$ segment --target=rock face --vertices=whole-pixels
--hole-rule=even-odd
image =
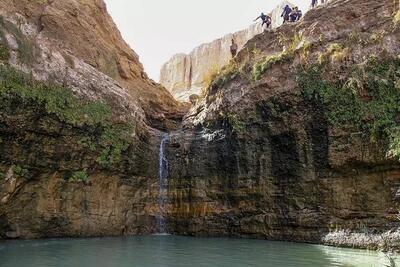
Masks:
[[[204,44],[194,49],[189,55],[183,54],[178,54],[174,56],[166,63],[162,67],[160,74],[160,83],[168,89],[175,98],[181,101],[189,101],[189,96],[195,94],[200,95],[202,91],[207,85],[207,80],[215,73],[228,63],[231,58],[230,47],[232,38],[235,39],[240,51],[247,42],[247,41],[263,31],[261,23],[257,23],[244,30],[231,34],[225,36],[210,43]],[[274,28],[280,26],[283,21],[280,16],[282,12],[283,6],[287,4],[292,5],[289,1],[284,1],[270,13],[272,20],[272,25]]]
[[[332,111],[340,102],[328,107],[317,99],[310,101],[305,90],[298,82],[300,71],[321,64],[326,67],[324,80],[346,83],[353,68],[363,68],[370,55],[375,55],[379,61],[390,57],[394,69],[400,69],[399,61],[394,60],[399,53],[399,28],[393,26],[393,4],[390,0],[381,2],[354,0],[351,8],[360,12],[348,12],[348,1],[337,1],[309,12],[300,23],[285,25],[272,32],[263,33],[250,40],[234,62],[236,70],[227,69],[211,84],[205,97],[194,106],[186,117],[185,130],[172,135],[169,145],[170,173],[170,196],[169,217],[171,232],[178,234],[249,237],[322,243],[342,246],[372,248],[390,246],[399,249],[399,222],[397,217],[399,205],[396,194],[400,184],[400,166],[397,160],[386,158],[388,139],[381,137],[375,140],[356,126],[355,120],[343,125],[333,125]],[[316,85],[315,90],[323,89],[325,85],[317,83],[321,78],[314,74],[309,82]],[[372,100],[372,95],[363,91],[361,96],[365,104]],[[395,118],[400,113],[397,108],[390,116],[394,125],[399,125]],[[396,78],[391,78],[392,90],[398,87]],[[249,58],[247,51],[259,50]],[[362,125],[368,124],[368,118],[361,118]],[[398,90],[394,99],[399,99]],[[347,91],[339,91],[339,96]]]
[[[176,102],[167,90],[147,78],[137,56],[122,39],[119,32],[107,12],[104,2],[96,0],[40,1],[17,1],[1,0],[0,19],[0,81],[1,106],[0,111],[0,237],[12,237],[33,238],[41,237],[117,235],[154,232],[154,221],[156,190],[152,192],[151,187],[157,188],[157,166],[149,163],[157,161],[158,129],[176,128],[186,110],[185,106]],[[24,73],[28,78],[21,76],[18,72]],[[39,82],[27,82],[33,79]]]
[[[388,144],[394,141],[386,135],[373,135],[364,128],[373,125],[369,130],[391,127],[398,128],[398,110],[399,27],[393,23],[393,1],[353,0],[349,9],[349,1],[339,0],[309,12],[301,22],[282,26],[273,31],[257,35],[247,43],[232,64],[235,68],[225,68],[183,119],[185,107],[178,104],[164,88],[147,79],[136,56],[122,40],[106,12],[103,2],[94,0],[41,2],[0,0],[2,7],[0,24],[0,210],[0,238],[25,238],[146,234],[156,232],[156,217],[164,210],[169,232],[199,236],[233,236],[322,243],[334,245],[376,248],[383,246],[399,249],[398,192],[400,185],[400,163],[387,155]],[[162,134],[158,129],[167,129],[171,132],[165,148],[168,161],[168,196],[165,207],[159,208],[158,154]],[[115,52],[115,72],[109,72],[103,63]],[[372,73],[372,86],[364,86],[363,79]],[[312,71],[318,66],[312,77],[300,76],[301,71]],[[355,80],[353,70],[361,70],[361,78]],[[350,118],[350,122],[334,124],[343,117]],[[345,113],[352,106],[360,109],[355,113]],[[384,98],[384,103],[377,101],[375,93]],[[69,33],[66,19],[75,30]],[[374,68],[368,70],[368,62],[374,62]],[[22,76],[12,69],[17,69],[28,75]],[[366,116],[357,118],[358,111]],[[345,102],[356,99],[360,102]]]
[[[108,13],[104,2],[100,0],[84,1],[80,0],[58,1],[25,1],[1,0],[2,8],[0,12],[27,36],[30,43],[34,43],[38,47],[43,46],[42,50],[56,58],[51,61],[64,61],[55,63],[65,70],[54,70],[49,66],[41,68],[50,61],[33,53],[40,53],[40,50],[33,50],[29,53],[33,57],[24,59],[32,65],[28,69],[32,68],[35,76],[56,76],[56,80],[71,80],[63,77],[76,70],[75,65],[77,58],[88,67],[92,67],[118,82],[120,86],[125,88],[127,93],[135,99],[139,100],[147,119],[159,128],[165,128],[165,125],[173,123],[184,114],[186,107],[176,102],[167,91],[147,78],[142,66],[136,53],[126,44]],[[44,63],[39,61],[48,61]]]
[[[240,50],[249,39],[262,32],[261,24],[254,24],[247,29],[236,33],[227,35],[210,43],[204,44],[194,49],[189,55],[183,54],[178,54],[174,56],[166,63],[163,66],[160,73],[160,83],[168,89],[175,98],[181,101],[189,101],[190,95],[195,94],[201,95],[201,90],[205,87],[206,79],[219,70],[223,66],[227,64],[231,58],[230,47],[232,38],[234,38]]]

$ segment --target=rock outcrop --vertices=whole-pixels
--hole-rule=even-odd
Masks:
[[[168,92],[160,86],[147,78],[137,55],[126,43],[122,38],[116,26],[107,12],[105,2],[96,0],[88,1],[73,0],[65,1],[25,1],[1,0],[2,7],[0,11],[4,18],[14,24],[26,37],[27,42],[31,43],[31,47],[27,45],[29,58],[22,58],[22,63],[30,63],[25,69],[31,71],[35,77],[45,79],[49,76],[54,76],[53,79],[69,81],[71,72],[76,70],[75,64],[77,59],[84,63],[87,68],[91,67],[106,75],[119,83],[119,86],[124,87],[126,92],[139,102],[145,113],[147,119],[159,128],[165,128],[167,124],[175,123],[186,112],[186,106],[176,102]],[[43,66],[51,61],[53,65],[59,65],[56,70],[51,66]],[[50,61],[45,56],[54,56]],[[10,39],[16,39],[10,34]],[[41,51],[46,54],[39,55]],[[18,65],[14,59],[14,65]]]
[[[163,65],[160,74],[160,83],[168,89],[175,98],[181,101],[189,101],[189,97],[194,94],[200,95],[202,91],[207,85],[212,76],[219,71],[222,67],[228,63],[231,58],[230,47],[233,38],[241,51],[247,41],[263,31],[261,23],[257,23],[244,30],[231,34],[225,36],[210,43],[203,44],[195,49],[187,55],[181,54],[174,55],[170,60]],[[281,14],[285,4],[293,5],[289,1],[284,1],[270,13],[272,20],[272,27],[275,28],[281,25],[283,21]]]

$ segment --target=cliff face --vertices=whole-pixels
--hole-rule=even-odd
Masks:
[[[125,43],[111,18],[108,14],[104,2],[95,0],[89,1],[23,1],[1,0],[1,13],[23,33],[28,41],[35,45],[27,52],[32,58],[24,58],[29,64],[26,69],[32,69],[35,77],[45,79],[49,76],[53,76],[57,80],[70,80],[74,77],[64,77],[77,70],[75,63],[77,58],[88,67],[92,67],[118,82],[120,86],[125,88],[127,93],[139,101],[141,106],[145,110],[146,119],[159,128],[164,128],[178,120],[184,113],[186,109],[182,104],[177,103],[165,89],[148,79],[136,53]],[[49,60],[39,53],[44,50],[55,57],[51,61],[56,63],[60,69],[54,69],[44,66]],[[14,59],[13,64],[19,65]],[[38,47],[38,51],[32,49]]]
[[[196,48],[189,54],[178,54],[174,56],[167,62],[163,65],[160,74],[160,83],[168,89],[175,98],[181,101],[188,101],[190,96],[194,94],[199,95],[206,86],[209,79],[215,73],[228,63],[231,58],[230,48],[232,37],[238,45],[239,51],[243,48],[247,41],[263,31],[261,23],[257,23],[244,30],[231,34],[225,36],[210,43],[204,44]],[[283,8],[287,4],[292,5],[289,1],[284,1],[270,13],[272,20],[272,27],[275,28],[281,25],[283,21],[281,15]]]
[[[146,233],[154,231],[154,223],[146,221],[155,211],[155,197],[151,192],[152,185],[157,188],[157,167],[148,162],[157,162],[158,129],[173,128],[178,125],[186,108],[176,102],[167,90],[147,78],[137,56],[123,40],[107,12],[103,1],[92,0],[46,1],[15,1],[1,0],[0,19],[0,152],[0,237],[26,237],[116,235],[126,233]]]
[[[395,8],[392,1],[353,0],[349,9],[349,1],[339,0],[310,11],[301,22],[282,26],[275,30],[256,35],[211,84],[204,96],[185,116],[180,130],[172,130],[165,146],[169,172],[165,206],[159,206],[158,156],[161,134],[156,128],[175,129],[184,110],[165,89],[148,80],[135,54],[124,43],[100,1],[56,1],[48,3],[0,0],[2,4],[0,25],[0,238],[23,238],[144,234],[156,232],[156,219],[164,210],[169,232],[178,234],[251,237],[374,248],[384,245],[399,249],[400,237],[397,218],[400,175],[398,130],[399,122],[399,27],[393,16]],[[115,52],[115,72],[108,72],[103,63]],[[125,60],[130,67],[118,67]],[[70,33],[67,25],[73,25],[74,31]]]
[[[172,232],[196,235],[224,235],[313,242],[337,245],[376,248],[384,245],[399,248],[399,222],[397,218],[399,203],[396,197],[400,182],[400,166],[390,150],[396,147],[400,95],[398,90],[399,52],[399,28],[392,22],[395,7],[391,1],[382,2],[354,0],[350,3],[345,1],[337,1],[310,11],[300,23],[285,25],[272,32],[263,33],[250,40],[234,62],[227,66],[209,87],[206,96],[195,105],[186,117],[184,131],[173,134],[168,147],[170,163],[170,191],[169,218]]]
[[[257,34],[261,33],[262,29],[260,24],[254,24],[247,29],[233,34],[229,34],[221,38],[210,43],[204,44],[194,49],[189,55],[183,54],[179,54],[174,56],[166,63],[163,66],[160,73],[160,83],[168,89],[175,98],[181,101],[188,101],[190,95],[195,94],[199,95],[205,86],[207,76],[211,76],[213,72],[215,72],[223,66],[228,63],[231,58],[230,47],[232,38],[234,38],[240,50],[244,46],[247,41]]]

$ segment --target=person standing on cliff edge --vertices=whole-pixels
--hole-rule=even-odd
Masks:
[[[233,59],[237,54],[238,48],[238,45],[236,44],[234,39],[232,37],[232,43],[230,47],[230,51]]]
[[[317,6],[318,2],[318,0],[312,0],[311,3],[311,7],[314,8]]]
[[[284,19],[283,23],[291,21],[290,20],[290,14],[292,11],[292,7],[291,9],[289,5],[286,5],[284,8],[284,9],[282,13],[281,17],[283,17],[283,21]]]

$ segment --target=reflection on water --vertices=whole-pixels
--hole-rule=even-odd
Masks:
[[[382,267],[386,266],[390,267],[390,260],[389,256],[396,261],[396,265],[400,267],[399,259],[391,255],[380,252],[380,253],[373,252],[369,252],[362,250],[357,250],[341,248],[337,248],[322,246],[317,246],[327,255],[334,265],[332,266],[354,266],[373,267],[377,266]]]
[[[255,240],[212,238],[197,238],[170,236],[148,236],[144,237],[114,238],[76,239],[54,240],[10,241],[0,243],[0,267],[20,267],[31,266],[36,267],[73,267],[77,266],[94,267],[215,267],[242,267],[246,266],[263,267],[275,267],[279,266],[290,267],[358,266],[367,267],[384,266],[389,263],[388,259],[377,253],[360,250],[342,249],[313,245]]]

